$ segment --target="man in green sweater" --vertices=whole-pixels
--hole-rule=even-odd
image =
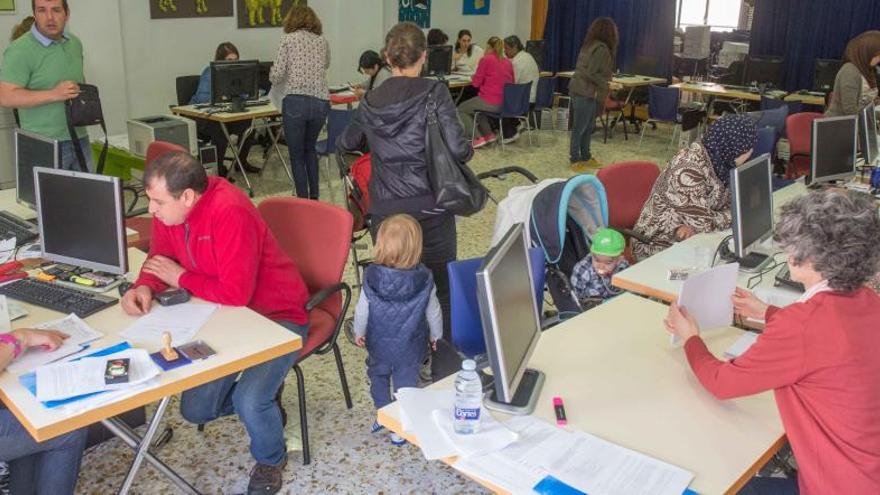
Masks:
[[[32,8],[35,21],[30,33],[23,35],[9,45],[5,51],[0,69],[0,106],[18,108],[21,128],[60,141],[61,168],[79,170],[73,145],[78,145],[82,147],[89,169],[93,168],[87,133],[84,128],[77,128],[78,141],[71,141],[63,102],[79,95],[79,84],[84,82],[82,42],[64,29],[70,14],[67,0],[32,0]]]

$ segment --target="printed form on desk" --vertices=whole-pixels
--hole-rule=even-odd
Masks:
[[[140,317],[120,334],[122,336],[134,342],[150,344],[156,346],[163,345],[162,336],[165,331],[170,332],[172,339],[172,345],[178,346],[191,341],[212,315],[220,306],[215,304],[194,303],[190,302],[171,306],[155,306],[145,315]]]
[[[58,330],[68,335],[60,347],[52,351],[47,351],[40,348],[29,348],[21,356],[8,366],[8,370],[14,373],[32,371],[40,366],[54,362],[83,350],[86,344],[104,336],[103,334],[93,329],[74,313],[63,318],[45,322],[34,327],[41,330]]]

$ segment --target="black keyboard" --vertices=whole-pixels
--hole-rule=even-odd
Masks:
[[[0,286],[0,294],[18,300],[67,314],[73,313],[82,318],[118,303],[118,299],[69,288],[52,283],[25,278]]]
[[[266,105],[270,103],[271,102],[267,99],[263,99],[259,100],[253,100],[244,102],[244,106],[247,107],[253,107]]]
[[[20,246],[36,239],[38,235],[38,231],[36,226],[12,214],[5,211],[0,211],[0,239],[8,239],[12,237],[16,237],[16,246]]]

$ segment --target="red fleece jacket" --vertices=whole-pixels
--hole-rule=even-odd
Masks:
[[[880,494],[880,322],[880,297],[865,286],[852,292],[820,292],[804,303],[795,303],[783,309],[772,307],[767,310],[765,331],[743,355],[729,362],[718,361],[708,350],[699,335],[689,338],[685,346],[686,355],[692,369],[705,388],[722,400],[773,390],[784,427],[799,467],[798,480],[801,494]]]
[[[210,177],[208,188],[199,199],[183,224],[169,227],[154,217],[149,256],[161,255],[174,259],[186,270],[179,280],[179,285],[199,298],[229,306],[246,306],[273,320],[284,320],[303,325],[308,321],[305,305],[309,296],[307,288],[292,260],[285,254],[250,200],[239,190],[224,179]],[[155,293],[165,290],[168,286],[156,277],[142,271],[135,285],[147,286]]]

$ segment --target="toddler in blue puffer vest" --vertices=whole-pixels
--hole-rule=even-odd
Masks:
[[[428,354],[428,340],[436,351],[436,342],[442,335],[442,314],[431,272],[420,261],[422,250],[422,231],[416,220],[409,215],[399,214],[388,217],[379,225],[374,252],[374,262],[365,269],[363,287],[354,313],[354,330],[357,346],[366,347],[369,355],[367,373],[371,383],[370,392],[376,408],[380,409],[392,401],[392,381],[395,393],[399,388],[418,386],[420,366]],[[392,433],[391,440],[396,446],[405,442],[402,438]],[[383,427],[374,422],[372,432],[379,432]]]

